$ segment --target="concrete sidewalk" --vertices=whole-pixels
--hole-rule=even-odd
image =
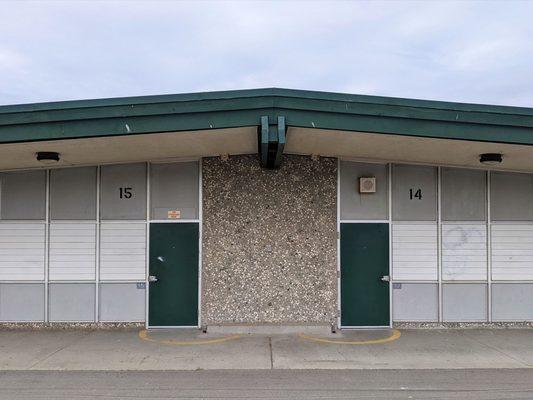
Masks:
[[[307,338],[295,333],[285,334],[244,334],[240,335],[216,333],[204,334],[196,330],[146,332],[136,330],[0,330],[0,370],[181,370],[212,369],[444,369],[489,368],[533,368],[533,329],[469,330],[402,330],[400,338],[397,331],[352,331],[335,334],[309,334]]]

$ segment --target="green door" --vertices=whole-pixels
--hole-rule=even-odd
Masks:
[[[198,250],[199,228],[197,223],[151,223],[150,228],[149,287],[149,308],[148,325],[153,327],[158,326],[197,326],[198,322],[198,263],[199,257]]]
[[[341,326],[345,327],[368,326],[388,326],[390,322],[389,293],[389,284],[388,280],[389,270],[389,225],[384,223],[342,223],[341,228],[340,248],[341,266]]]

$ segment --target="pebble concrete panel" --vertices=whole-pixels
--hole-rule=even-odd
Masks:
[[[216,158],[203,159],[203,233],[202,324],[259,323],[330,323],[334,320],[337,301],[336,263],[336,189],[337,161],[326,157],[314,162],[310,157],[285,155],[280,170],[261,169],[257,155],[231,157],[226,161]]]

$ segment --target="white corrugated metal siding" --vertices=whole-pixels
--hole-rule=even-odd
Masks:
[[[100,280],[145,280],[146,251],[146,224],[142,223],[106,223],[101,224],[100,247]]]
[[[392,225],[392,235],[393,247],[392,251],[393,269],[393,280],[437,280],[437,257],[438,253],[437,230],[437,224],[399,224],[397,223]]]
[[[487,245],[486,224],[442,224],[442,275],[444,280],[486,280],[487,276]]]
[[[96,224],[90,223],[52,223],[50,226],[50,258],[49,273],[50,280],[70,280],[74,281],[83,280],[94,280],[96,267]]]
[[[44,280],[45,244],[45,224],[41,223],[2,223],[0,226],[0,280],[17,280],[24,281],[33,280],[40,281]]]
[[[492,224],[492,280],[533,280],[533,224]]]

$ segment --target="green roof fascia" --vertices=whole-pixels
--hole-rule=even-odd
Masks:
[[[439,138],[525,144],[533,144],[533,108],[498,106],[354,95],[273,88],[217,92],[73,101],[6,106],[0,106],[0,143],[92,137],[239,127],[244,126],[261,126],[261,117],[266,115],[273,119],[284,115],[287,126],[382,133]]]

